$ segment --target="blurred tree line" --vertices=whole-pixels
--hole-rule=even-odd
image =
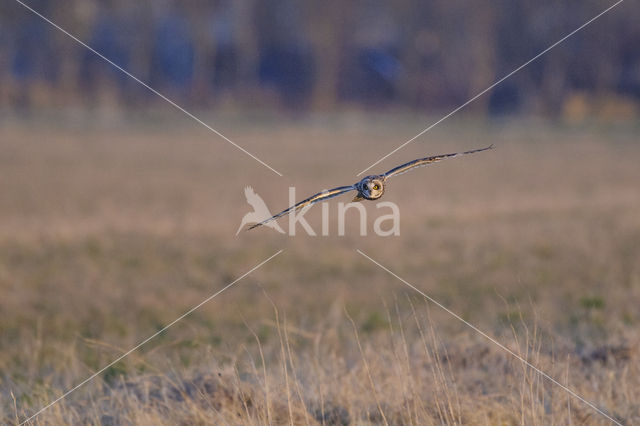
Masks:
[[[430,111],[455,108],[612,4],[598,0],[393,0],[312,0],[304,2],[293,0],[99,0],[25,0],[28,4],[117,64],[185,106],[208,108],[232,104],[299,109],[329,109],[346,104],[367,108],[400,106]],[[627,1],[500,85],[470,107],[476,112],[493,114],[534,113],[550,115],[599,113],[628,116],[637,114],[640,95],[640,3]],[[0,108],[114,105],[136,108],[158,102],[158,98],[13,0],[4,0],[0,14]]]

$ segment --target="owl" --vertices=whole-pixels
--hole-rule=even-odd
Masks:
[[[305,199],[275,215],[263,221],[250,226],[248,230],[264,225],[283,216],[319,202],[353,191],[358,191],[352,202],[364,200],[376,200],[382,197],[385,191],[385,187],[386,183],[389,178],[403,174],[415,168],[424,166],[449,158],[462,155],[471,154],[493,149],[493,144],[488,147],[462,152],[439,155],[417,159],[396,167],[380,175],[373,175],[367,176],[358,182],[352,185],[337,187],[333,189],[320,192]]]

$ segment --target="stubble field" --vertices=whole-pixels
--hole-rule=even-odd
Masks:
[[[337,236],[337,201],[330,201],[329,236],[306,236],[300,227],[295,238],[262,228],[235,235],[243,215],[249,211],[243,190],[251,185],[274,213],[288,206],[288,186],[295,186],[299,198],[326,188],[354,183],[358,172],[426,126],[425,117],[344,115],[289,119],[259,116],[242,118],[215,117],[210,121],[222,132],[284,174],[278,176],[206,130],[174,118],[73,123],[49,119],[3,121],[0,132],[0,424],[18,424],[282,248],[283,252],[33,419],[32,424],[158,425],[163,424],[610,424],[607,418],[547,379],[361,255],[361,251],[625,425],[640,423],[640,166],[637,127],[601,125],[567,127],[536,122],[493,123],[450,120],[372,169],[377,173],[414,158],[495,144],[495,150],[442,162],[392,179],[383,199],[401,207],[400,237],[376,237],[371,224],[381,213],[374,203],[366,203],[369,236],[360,236],[356,214],[348,216],[346,236]],[[318,234],[321,229],[320,207],[305,216]]]

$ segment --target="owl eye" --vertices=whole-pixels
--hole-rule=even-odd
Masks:
[[[373,187],[374,190],[378,190],[380,189],[379,185],[375,184]]]

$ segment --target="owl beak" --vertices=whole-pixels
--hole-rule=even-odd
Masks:
[[[356,195],[352,201],[353,202],[358,202],[364,199],[364,197],[363,197],[358,194],[359,195]]]

